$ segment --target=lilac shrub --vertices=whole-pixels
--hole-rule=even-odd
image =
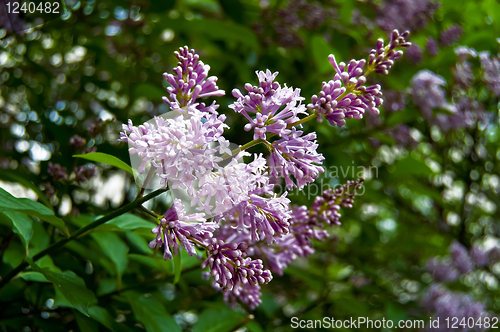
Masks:
[[[184,190],[188,197],[187,202],[196,213],[188,212],[182,201],[176,198],[171,206],[162,216],[143,208],[150,215],[157,216],[157,225],[152,231],[154,238],[149,245],[152,249],[163,247],[163,259],[172,259],[182,247],[191,256],[197,256],[197,250],[204,250],[207,256],[201,266],[208,269],[202,276],[211,279],[213,287],[223,293],[225,300],[235,305],[239,301],[254,309],[259,304],[261,286],[271,281],[274,273],[282,274],[287,265],[299,257],[304,257],[314,252],[312,240],[321,240],[329,236],[326,226],[340,225],[340,208],[351,208],[357,191],[363,185],[363,179],[348,182],[339,188],[328,189],[315,199],[311,207],[292,205],[285,192],[280,195],[274,192],[274,185],[284,178],[287,189],[302,188],[314,181],[324,170],[322,166],[324,156],[319,152],[316,133],[303,131],[302,123],[316,118],[319,123],[325,118],[331,125],[342,126],[348,118],[362,119],[366,111],[377,115],[383,100],[380,84],[365,86],[367,74],[374,73],[387,75],[395,60],[403,54],[399,48],[411,46],[406,40],[408,32],[400,33],[396,30],[391,34],[388,46],[379,38],[376,48],[370,52],[368,60],[351,60],[348,64],[338,63],[332,54],[328,59],[336,72],[332,81],[324,82],[321,92],[311,97],[311,103],[306,106],[300,89],[280,84],[276,79],[278,74],[268,70],[257,72],[258,85],[246,84],[244,92],[234,88],[232,93],[236,100],[228,107],[248,121],[243,129],[253,132],[253,141],[231,151],[223,132],[229,129],[225,115],[217,113],[219,106],[215,101],[207,106],[200,98],[223,96],[225,92],[216,87],[217,78],[208,76],[209,66],[200,61],[198,54],[186,47],[181,48],[175,54],[179,62],[173,73],[163,75],[170,85],[168,95],[162,100],[170,106],[172,118],[155,117],[154,121],[137,126],[130,121],[126,124],[119,140],[129,144],[129,152],[138,156],[142,162],[136,171],[147,176],[145,182],[158,179],[164,188]],[[267,159],[261,154],[250,155],[246,150],[257,144],[264,144],[270,154]],[[54,167],[53,174],[59,176],[60,170]],[[251,157],[251,162],[245,163],[243,157]]]
[[[476,242],[468,251],[461,243],[454,241],[449,248],[450,256],[443,258],[434,257],[429,260],[427,266],[427,270],[431,273],[434,280],[438,283],[431,286],[427,291],[421,303],[422,308],[428,313],[434,314],[433,319],[439,319],[439,327],[428,328],[429,331],[448,331],[446,319],[456,317],[460,323],[463,319],[468,320],[471,316],[475,322],[482,318],[483,325],[475,327],[481,331],[490,329],[484,324],[490,320],[490,315],[486,310],[485,304],[479,301],[475,301],[469,294],[451,291],[444,286],[444,284],[456,282],[460,276],[466,276],[473,278],[482,274],[483,269],[488,270],[488,267],[492,266],[498,262],[497,249],[491,249],[487,250]],[[469,328],[459,326],[459,331],[469,331]]]

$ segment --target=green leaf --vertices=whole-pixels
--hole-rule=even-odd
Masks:
[[[176,255],[173,255],[174,268],[175,274],[173,284],[175,284],[179,281],[182,269],[181,254],[180,256],[180,253]]]
[[[33,262],[32,258],[27,258],[27,260],[35,271],[44,275],[46,279],[53,283],[55,287],[73,307],[85,315],[89,317],[88,309],[92,304],[96,303],[96,299],[94,293],[86,288],[85,282],[72,271],[54,272],[46,268],[41,268]]]
[[[331,54],[335,54],[334,50],[321,35],[314,35],[311,41],[311,48],[312,54],[320,73],[322,74],[332,72],[334,72],[334,68],[333,68],[328,60],[328,56]]]
[[[16,278],[21,278],[26,281],[41,282],[50,282],[42,273],[33,271],[29,271],[25,272],[22,272],[17,275]]]
[[[393,177],[405,177],[411,175],[422,177],[426,177],[433,174],[433,172],[429,166],[426,163],[411,156],[409,156],[395,163],[395,170],[392,174]]]
[[[133,291],[129,291],[124,293],[130,304],[136,318],[144,324],[145,328],[148,332],[161,332],[165,331],[174,332],[181,332],[182,330],[176,322],[166,310],[162,303],[157,300],[152,296],[148,297]]]
[[[129,249],[122,239],[115,233],[105,232],[101,233],[92,233],[92,237],[94,238],[101,248],[103,252],[114,264],[116,273],[118,276],[122,276],[128,264],[128,260],[127,256]]]
[[[26,198],[17,198],[13,196],[2,188],[0,188],[0,212],[11,211],[15,211],[25,213],[29,215],[34,216],[38,218],[46,221],[53,225],[62,231],[68,236],[69,236],[68,230],[62,219],[55,216],[53,211],[42,204],[31,200]]]
[[[91,318],[97,321],[110,330],[114,332],[116,331],[120,332],[125,331],[131,331],[126,325],[117,323],[115,320],[107,310],[101,307],[97,306],[93,306],[88,309]]]
[[[155,225],[133,214],[128,213],[119,216],[115,218],[96,228],[94,231],[121,231],[134,230],[140,228],[146,228],[150,231]]]
[[[240,325],[246,318],[239,314],[234,311],[225,308],[221,310],[217,310],[211,309],[206,310],[199,316],[198,321],[193,328],[193,332],[228,332],[232,331]]]
[[[3,214],[12,221],[14,233],[18,234],[22,239],[25,245],[26,253],[27,257],[29,254],[29,244],[33,234],[33,230],[32,225],[33,221],[30,217],[25,214],[13,211],[4,211]]]
[[[109,165],[114,166],[123,170],[133,175],[133,172],[131,167],[127,164],[114,156],[108,154],[97,152],[91,152],[93,153],[89,153],[81,155],[73,155],[74,158],[80,158]]]
[[[76,319],[78,326],[81,332],[94,332],[99,330],[99,327],[97,322],[83,315],[79,312],[77,311],[73,311],[74,315]]]
[[[31,181],[25,178],[14,173],[10,172],[6,170],[2,170],[2,172],[0,172],[0,177],[9,181],[13,181],[23,185],[28,188],[32,189],[37,195],[39,200],[50,209],[54,209],[53,208],[49,201],[38,187]]]
[[[131,232],[126,232],[126,236],[129,243],[133,245],[136,249],[140,250],[143,254],[149,255],[153,255],[153,250],[149,248],[148,241],[142,236],[138,234]],[[151,237],[153,237],[152,234]]]

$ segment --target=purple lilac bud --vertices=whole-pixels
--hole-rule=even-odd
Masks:
[[[405,32],[401,34],[396,30],[394,30],[388,45],[384,47],[384,41],[381,39],[378,40],[376,49],[371,50],[369,55],[368,68],[366,72],[362,69],[366,65],[366,60],[351,60],[349,64],[339,63],[338,64],[333,54],[329,56],[329,60],[336,72],[334,79],[328,82],[323,82],[322,89],[319,95],[314,95],[311,99],[312,103],[307,106],[309,110],[315,110],[319,116],[318,122],[322,121],[324,116],[332,126],[341,126],[345,124],[345,119],[353,118],[358,119],[362,119],[366,109],[377,115],[381,112],[377,109],[382,105],[383,101],[381,97],[380,85],[364,86],[366,79],[365,75],[372,71],[381,74],[387,75],[395,60],[403,54],[403,52],[394,50],[398,47],[407,47],[411,45],[406,39],[410,32]]]
[[[383,101],[384,109],[384,110],[390,112],[395,112],[404,109],[406,104],[406,93],[402,91],[399,91],[389,90],[384,92],[384,98],[383,96],[384,102]]]
[[[159,225],[152,229],[152,233],[156,235],[155,239],[148,244],[151,249],[158,247],[164,246],[164,260],[172,259],[172,250],[174,255],[179,254],[179,245],[183,246],[190,256],[196,255],[195,243],[203,245],[208,244],[213,235],[214,230],[219,226],[214,222],[206,222],[202,214],[196,214],[186,215],[184,207],[179,199],[175,199],[173,204],[165,213]]]
[[[413,77],[411,81],[412,86],[411,93],[415,104],[422,112],[424,116],[428,119],[432,117],[432,110],[436,108],[445,108],[447,104],[444,91],[441,86],[446,84],[445,80],[441,77],[428,70],[422,70]]]
[[[229,290],[238,289],[237,285],[244,286],[248,284],[252,286],[263,284],[267,284],[272,278],[271,271],[263,269],[263,265],[261,260],[254,260],[246,256],[245,250],[247,246],[243,243],[239,244],[235,243],[224,243],[224,241],[213,238],[207,248],[208,258],[202,264],[202,268],[209,267],[213,284],[223,290]]]
[[[441,282],[452,282],[457,280],[459,276],[459,272],[451,265],[449,261],[441,261],[436,258],[433,258],[428,261],[427,265],[427,269],[433,276],[436,281]]]
[[[421,303],[421,305],[427,313],[434,313],[434,320],[439,319],[439,327],[432,327],[427,325],[425,331],[449,331],[449,328],[446,323],[446,318],[456,317],[459,323],[464,318],[466,322],[470,317],[475,321],[488,316],[485,306],[483,303],[475,301],[469,296],[462,293],[452,292],[438,285],[433,285],[428,290]],[[467,327],[463,328],[460,328],[459,331],[471,331]],[[478,330],[485,330],[481,328]]]
[[[236,209],[238,216],[238,223],[240,228],[249,228],[251,233],[251,241],[256,242],[265,239],[268,244],[273,242],[275,237],[281,237],[289,232],[289,221],[291,214],[289,207],[290,200],[286,198],[286,194],[280,197],[265,198],[255,195],[250,195],[248,200],[240,204]]]
[[[436,56],[438,54],[439,48],[438,50],[438,45],[435,39],[431,37],[429,37],[427,41],[426,48],[428,53],[432,56]]]
[[[236,284],[232,290],[227,290],[223,291],[224,299],[227,303],[230,303],[232,308],[235,309],[237,302],[237,298],[246,305],[252,310],[259,306],[262,301],[260,298],[261,296],[261,288],[259,284],[252,285],[248,283],[244,284]]]
[[[80,184],[93,177],[96,173],[96,169],[94,165],[85,165],[87,166],[74,167],[75,179],[75,181],[79,184]]]
[[[350,181],[341,187],[335,190],[326,190],[321,198],[316,200],[309,210],[306,206],[293,207],[292,212],[292,216],[290,220],[290,233],[280,238],[276,238],[273,246],[257,244],[254,248],[255,254],[261,256],[273,272],[282,275],[284,270],[288,265],[299,257],[305,257],[313,253],[312,239],[321,240],[328,237],[328,232],[321,228],[324,226],[323,221],[327,224],[340,224],[339,220],[340,216],[339,211],[340,207],[352,208],[354,196],[349,191],[362,185],[363,179],[355,181]]]
[[[269,174],[273,177],[284,177],[288,190],[297,187],[301,190],[306,184],[314,181],[320,173],[324,172],[323,168],[320,166],[324,158],[322,154],[317,153],[316,133],[312,132],[302,137],[303,131],[296,130],[296,127],[293,127],[291,133],[283,138],[275,141],[269,146],[271,153],[269,164],[270,169]],[[292,174],[296,181],[296,184],[290,176]]]
[[[394,29],[401,29],[415,31],[420,30],[426,27],[429,20],[433,17],[434,13],[440,6],[440,2],[432,2],[425,0],[390,0],[382,2],[383,6],[378,6],[376,22],[384,31],[391,31]]]
[[[403,55],[403,50],[395,51],[396,48],[401,47],[408,47],[412,45],[411,43],[406,41],[406,39],[409,35],[409,31],[406,31],[400,34],[398,30],[394,30],[391,34],[389,44],[385,47],[383,38],[377,40],[376,48],[370,51],[368,65],[375,67],[375,72],[383,75],[387,75],[395,60]]]
[[[71,147],[75,149],[79,149],[85,145],[85,139],[78,135],[75,135],[71,137],[69,142]]]
[[[477,55],[474,49],[470,49],[461,45],[460,47],[456,48],[455,51],[459,59],[454,70],[453,69],[455,81],[460,85],[465,88],[471,85],[474,79],[474,76],[472,72],[472,67],[471,62],[467,61],[469,56],[476,57]]]
[[[47,172],[51,175],[54,181],[63,180],[67,179],[67,168],[63,167],[59,164],[54,164],[51,162],[49,162],[48,168]]]
[[[265,72],[261,71],[256,73],[259,80],[259,86],[253,86],[248,83],[244,86],[248,93],[244,96],[239,89],[234,89],[232,94],[238,100],[228,107],[241,114],[250,122],[245,127],[246,132],[254,128],[254,139],[266,139],[266,133],[274,133],[283,137],[291,132],[287,126],[299,120],[298,114],[306,114],[306,107],[300,103],[304,98],[300,96],[300,89],[289,88],[285,86],[281,87],[279,83],[274,81],[278,73],[272,73],[268,70]],[[248,114],[255,113],[255,119]]]
[[[43,184],[43,188],[44,196],[48,199],[52,198],[55,194],[55,190],[51,183],[49,182]]]
[[[480,52],[479,56],[483,73],[482,77],[488,88],[491,91],[496,95],[494,96],[500,96],[500,56],[494,57],[490,57],[490,52]]]
[[[442,31],[440,36],[439,41],[442,46],[449,46],[455,43],[460,37],[462,33],[462,28],[458,25],[453,25],[446,30]]]
[[[210,67],[199,60],[199,56],[192,48],[190,51],[186,45],[175,52],[175,56],[179,61],[176,68],[173,69],[174,74],[164,73],[164,77],[172,86],[167,88],[169,96],[163,97],[163,101],[169,105],[173,110],[177,110],[183,107],[191,105],[196,105],[201,111],[214,111],[219,107],[214,104],[206,108],[204,104],[196,104],[196,98],[213,97],[219,97],[225,94],[224,90],[219,90],[216,84],[218,78],[214,76],[207,78]]]
[[[470,250],[470,256],[474,262],[476,266],[480,268],[485,266],[489,264],[490,262],[489,251],[484,249],[483,247],[477,244],[474,244]]]
[[[398,125],[385,131],[388,135],[392,137],[397,145],[408,147],[415,147],[419,144],[418,143],[413,137],[410,133],[410,127],[404,124],[398,124]]]
[[[454,241],[450,247],[450,252],[453,264],[458,270],[462,274],[466,274],[474,269],[474,265],[470,257],[466,248],[458,242]]]
[[[416,65],[420,63],[423,59],[423,56],[421,48],[418,45],[414,44],[413,44],[409,47],[408,47],[405,53],[409,62]]]
[[[341,225],[339,220],[341,216],[339,211],[341,207],[352,208],[356,192],[354,192],[362,187],[364,180],[363,178],[353,181],[350,180],[339,188],[333,189],[332,188],[325,190],[321,196],[317,196],[311,208],[311,213],[310,217],[312,221],[317,223],[324,222],[331,224]]]

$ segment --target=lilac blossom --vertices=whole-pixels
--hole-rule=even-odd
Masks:
[[[479,56],[483,73],[482,77],[488,88],[491,91],[496,95],[494,96],[500,96],[500,56],[494,57],[490,57],[490,52],[480,52]]]
[[[474,265],[470,257],[466,248],[461,244],[455,241],[454,241],[450,247],[450,252],[453,264],[458,270],[462,274],[466,274],[474,269]]]
[[[412,86],[411,89],[411,94],[415,104],[422,112],[424,116],[428,119],[432,117],[432,110],[436,108],[446,108],[448,105],[446,101],[444,88],[442,88],[447,82],[440,76],[428,70],[422,70],[413,77],[411,81]]]
[[[443,261],[436,258],[433,258],[428,261],[427,265],[427,269],[433,276],[436,281],[441,282],[452,282],[457,280],[459,276],[459,272],[451,265],[449,261]]]
[[[462,28],[458,25],[453,25],[448,28],[448,29],[441,32],[440,36],[439,41],[442,46],[449,46],[456,42],[460,37],[462,33]]]
[[[402,29],[416,31],[425,28],[429,20],[433,17],[434,13],[440,6],[440,2],[433,2],[425,0],[387,0],[382,2],[383,5],[379,6],[377,11],[378,15],[375,22],[383,29],[386,31],[391,31],[394,29]]]
[[[438,45],[435,39],[431,37],[430,36],[427,40],[426,47],[427,52],[432,56],[438,55],[437,54],[439,50],[438,47]]]
[[[159,225],[152,229],[152,233],[156,235],[154,239],[148,244],[151,249],[158,247],[164,246],[164,254],[163,256],[165,260],[172,258],[172,250],[174,255],[179,254],[179,245],[183,246],[190,256],[196,255],[195,244],[206,244],[212,237],[214,230],[219,226],[214,222],[208,222],[203,218],[203,214],[196,214],[186,215],[184,207],[179,199],[175,199],[173,204],[165,213],[162,217]]]
[[[320,165],[324,159],[323,155],[317,152],[316,133],[309,133],[302,137],[303,131],[296,130],[296,127],[293,127],[290,134],[281,139],[274,141],[271,145],[268,144],[271,154],[269,161],[270,170],[269,174],[274,177],[284,177],[287,188],[291,189],[295,187],[302,189],[306,184],[315,180],[319,174],[325,171]],[[295,178],[296,183],[292,180],[291,175]]]
[[[266,139],[266,133],[273,133],[282,136],[288,135],[291,131],[286,127],[299,120],[298,115],[306,113],[306,107],[301,103],[304,98],[300,96],[300,89],[289,88],[285,86],[281,87],[279,83],[274,81],[278,73],[267,70],[266,72],[261,71],[256,73],[259,80],[259,86],[253,86],[248,83],[245,85],[246,95],[243,95],[239,89],[234,89],[232,93],[237,100],[229,107],[238,113],[242,114],[250,122],[244,127],[247,132],[254,128],[254,139]],[[251,114],[255,114],[255,118],[251,118]]]
[[[427,325],[425,331],[450,331],[446,323],[446,318],[457,317],[459,323],[464,317],[466,321],[469,317],[476,321],[480,318],[488,317],[485,306],[483,303],[475,301],[469,296],[465,294],[456,292],[452,292],[438,285],[433,285],[428,289],[426,294],[421,303],[421,305],[427,313],[434,313],[434,320],[439,318],[439,327],[435,328]],[[464,327],[459,327],[458,331],[470,331],[467,325]]]
[[[459,61],[458,61],[454,70],[454,77],[456,82],[466,88],[471,85],[474,79],[474,76],[472,71],[472,67],[471,62],[467,61],[469,57],[476,57],[477,55],[474,49],[470,49],[463,46],[461,46],[455,49],[455,53],[457,54]]]
[[[384,92],[383,102],[385,111],[394,112],[404,109],[406,104],[406,96],[405,92],[401,91],[397,91],[389,90]]]
[[[71,147],[75,149],[79,149],[83,147],[85,144],[85,139],[78,135],[75,135],[71,137],[69,143]]]
[[[241,243],[224,243],[224,241],[213,238],[207,248],[208,258],[202,264],[202,268],[209,267],[212,281],[215,285],[223,290],[231,291],[240,285],[244,285],[248,284],[252,286],[264,284],[268,283],[272,279],[272,275],[269,270],[265,270],[261,260],[254,260],[245,254],[246,245]]]
[[[250,228],[251,240],[254,242],[265,239],[267,243],[272,243],[275,237],[280,237],[289,233],[289,220],[291,216],[289,208],[290,200],[286,198],[286,193],[279,197],[264,198],[257,195],[250,195],[248,200],[240,204],[236,207],[234,212],[238,214],[238,226],[242,228]]]
[[[417,64],[418,64],[423,60],[423,56],[421,48],[418,45],[414,44],[407,48],[406,52],[406,56],[409,62],[416,65]]]
[[[192,184],[198,174],[202,174],[212,170],[222,158],[214,156],[216,152],[220,152],[227,148],[226,141],[222,136],[223,130],[228,126],[224,124],[225,116],[218,116],[214,113],[202,112],[191,106],[179,113],[172,119],[166,119],[162,117],[155,117],[155,123],[146,123],[138,127],[134,126],[130,120],[128,125],[123,125],[124,132],[120,134],[120,141],[129,143],[129,153],[138,155],[143,160],[137,172],[144,174],[149,163],[155,168],[157,174],[165,185],[169,179],[174,181],[173,185],[187,189],[189,193],[193,190]],[[210,146],[214,142],[220,142],[219,150]]]
[[[216,84],[217,80],[215,76],[208,77],[210,66],[205,64],[199,60],[199,56],[193,49],[189,50],[188,46],[184,46],[174,53],[179,61],[176,68],[174,68],[174,74],[165,73],[164,77],[171,86],[167,88],[169,95],[168,97],[163,97],[163,101],[169,105],[174,110],[178,110],[183,107],[187,106],[194,105],[201,110],[211,112],[215,111],[218,107],[214,102],[211,106],[206,107],[204,103],[196,103],[197,98],[212,97],[219,97],[225,94],[224,90],[219,90]]]
[[[62,180],[66,180],[67,176],[67,168],[62,166],[59,164],[54,164],[51,162],[49,162],[47,171],[52,177],[54,181]]]
[[[481,246],[477,244],[474,244],[470,250],[470,256],[476,266],[480,268],[485,266],[489,264],[490,262],[490,251],[486,250]]]
[[[320,123],[324,118],[333,126],[341,126],[345,124],[345,119],[361,119],[367,110],[376,115],[380,113],[379,108],[383,102],[381,89],[380,85],[364,86],[366,82],[366,75],[372,71],[380,74],[387,75],[395,60],[401,56],[404,52],[394,50],[398,47],[407,47],[411,45],[406,39],[410,32],[405,32],[401,34],[395,29],[391,35],[389,44],[385,47],[382,39],[378,39],[376,48],[370,51],[367,70],[362,69],[368,62],[364,60],[351,60],[347,65],[342,62],[338,63],[332,53],[328,58],[336,72],[334,79],[328,82],[323,82],[322,89],[318,95],[314,95],[311,99],[312,103],[307,106],[309,110],[313,110],[319,115],[318,120]]]
[[[96,167],[93,165],[85,165],[87,166],[74,167],[73,173],[74,171],[75,175],[75,181],[80,184],[92,178],[96,173]]]

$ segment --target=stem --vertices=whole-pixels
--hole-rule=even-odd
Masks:
[[[55,252],[61,248],[67,243],[77,238],[82,234],[94,228],[103,224],[112,219],[136,208],[146,201],[147,201],[167,191],[167,188],[161,188],[141,198],[131,202],[122,207],[121,208],[110,213],[81,228],[75,232],[68,238],[63,239],[55,243],[33,256],[33,261],[35,262],[46,255]],[[1,278],[0,285],[0,289],[20,272],[21,272],[30,265],[25,261]]]
[[[150,169],[146,177],[141,189],[136,198],[137,199],[143,196],[144,193],[147,185],[151,179],[154,173],[154,169],[152,164],[150,168]]]

